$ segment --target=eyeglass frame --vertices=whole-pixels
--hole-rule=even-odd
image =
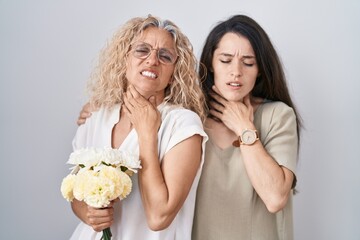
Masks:
[[[131,47],[129,52],[132,52],[132,55],[137,58],[140,59],[147,59],[151,54],[154,49],[157,53],[156,56],[159,62],[160,62],[165,65],[171,65],[175,64],[179,56],[176,52],[175,50],[173,55],[173,53],[172,50],[171,50],[167,48],[158,48],[160,49],[153,48],[153,46],[148,43],[140,41],[130,44],[130,48]],[[160,51],[163,50],[164,50],[174,56],[174,60],[171,62],[166,62],[160,59]],[[149,53],[148,54],[141,57],[140,56],[136,56],[136,47],[141,46],[141,45],[146,46],[150,49]],[[134,49],[133,46],[136,46]]]

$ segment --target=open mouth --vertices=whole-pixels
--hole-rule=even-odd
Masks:
[[[154,79],[158,77],[155,73],[148,71],[143,71],[141,72],[140,73],[140,74],[146,77],[153,78]]]
[[[239,87],[242,85],[240,83],[232,82],[226,84],[234,87]]]

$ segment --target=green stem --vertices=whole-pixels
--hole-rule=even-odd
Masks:
[[[107,228],[103,230],[103,235],[101,239],[106,240],[111,240],[112,234],[110,228]]]

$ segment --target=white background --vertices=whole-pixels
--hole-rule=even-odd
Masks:
[[[295,236],[297,240],[317,240],[360,239],[360,142],[357,137],[360,133],[360,99],[359,95],[360,83],[359,71],[360,67],[360,0],[325,0],[279,1],[257,0],[250,1],[238,0],[223,0],[219,1],[197,0],[167,1],[163,0],[143,1],[134,0],[126,2],[111,0],[96,1],[92,0],[63,0],[59,1],[43,0],[0,0],[0,162],[0,239],[14,239],[59,240],[68,239],[78,221],[71,212],[69,205],[61,196],[59,188],[62,179],[68,172],[68,167],[65,163],[71,151],[71,142],[77,127],[75,123],[81,107],[87,98],[84,92],[86,82],[93,68],[100,50],[118,27],[131,17],[151,14],[173,20],[193,42],[195,52],[198,58],[206,36],[215,23],[233,14],[245,13],[257,20],[268,33],[279,53],[284,64],[291,92],[304,120],[305,126],[303,132],[297,178],[299,194],[295,196]]]

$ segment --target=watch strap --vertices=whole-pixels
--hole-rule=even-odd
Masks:
[[[236,140],[231,144],[235,147],[240,147],[240,145],[250,145],[254,144],[258,139],[259,141],[259,134],[257,130],[255,129],[256,130],[250,129],[244,129],[243,132],[250,130],[254,132],[256,134],[256,138],[254,142],[250,144],[243,143],[241,140],[241,136],[239,136],[237,140]]]

